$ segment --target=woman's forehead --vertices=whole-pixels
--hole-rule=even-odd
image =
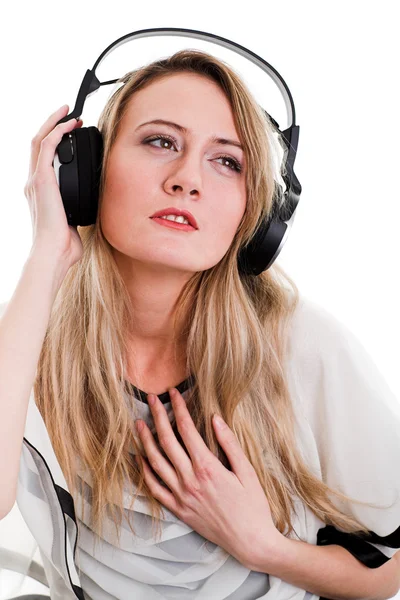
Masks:
[[[236,129],[231,106],[223,91],[215,85],[216,89],[202,88],[190,86],[177,86],[175,81],[168,81],[168,85],[165,80],[152,82],[149,86],[134,93],[127,104],[124,117],[134,129],[144,128],[144,124],[154,120],[169,122],[164,124],[187,136],[202,132],[206,135],[233,141],[239,144],[239,137]],[[192,74],[173,74],[169,78],[177,77],[192,77]],[[161,86],[156,84],[166,84]]]

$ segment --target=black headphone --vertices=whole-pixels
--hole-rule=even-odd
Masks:
[[[285,172],[281,174],[286,186],[281,207],[275,201],[269,218],[261,221],[247,247],[241,248],[238,254],[238,269],[243,274],[257,275],[271,266],[279,254],[286,240],[292,224],[302,188],[293,170],[298,145],[299,127],[295,125],[295,110],[293,100],[288,87],[279,73],[268,63],[253,52],[234,42],[216,35],[196,30],[175,28],[154,28],[135,31],[116,40],[103,51],[91,70],[87,70],[80,86],[73,111],[59,120],[57,124],[81,116],[86,98],[101,86],[119,82],[118,78],[100,83],[95,74],[96,69],[102,60],[116,47],[132,39],[156,35],[181,35],[211,41],[239,53],[250,60],[270,76],[278,86],[284,97],[290,126],[285,131],[280,131],[279,125],[266,111],[262,109],[280,133],[287,148],[285,155]],[[68,224],[74,226],[86,226],[96,223],[98,208],[99,189],[103,152],[103,137],[95,126],[76,128],[64,135],[57,147],[53,164],[67,218]],[[282,189],[279,183],[275,181],[275,191],[278,185]]]

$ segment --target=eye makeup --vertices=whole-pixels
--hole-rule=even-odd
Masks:
[[[242,165],[238,160],[233,157],[226,155],[219,155],[215,160],[224,159],[230,162],[231,166],[227,167],[226,165],[222,165],[230,170],[238,173],[242,173]],[[160,134],[162,133],[145,138],[142,142],[142,144],[150,144],[151,141],[165,140],[171,143],[176,147],[178,141],[173,137],[166,134]],[[164,148],[159,147],[157,148],[169,150],[168,148]]]

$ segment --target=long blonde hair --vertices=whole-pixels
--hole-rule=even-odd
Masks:
[[[294,530],[290,519],[296,496],[320,519],[347,532],[369,532],[364,525],[338,509],[329,496],[359,502],[329,487],[311,472],[295,444],[295,418],[284,370],[289,324],[299,300],[298,287],[277,263],[256,277],[239,274],[237,263],[238,250],[250,241],[260,219],[267,217],[284,198],[282,193],[274,196],[275,181],[282,181],[282,161],[276,158],[285,147],[271,122],[237,74],[224,62],[204,52],[187,49],[128,73],[119,80],[122,84],[109,98],[97,124],[105,142],[100,189],[100,209],[108,160],[124,111],[133,95],[161,77],[180,72],[196,73],[217,82],[229,100],[246,160],[246,209],[230,247],[220,262],[208,270],[195,273],[183,288],[177,301],[176,322],[187,322],[187,372],[194,375],[196,381],[188,393],[187,406],[195,425],[211,452],[229,469],[229,463],[216,439],[211,419],[214,413],[220,414],[235,434],[244,452],[256,471],[269,503],[275,527],[286,536]],[[126,481],[137,486],[130,507],[140,493],[148,499],[156,534],[160,534],[162,505],[153,497],[131,452],[144,453],[135,438],[132,411],[126,400],[127,345],[126,334],[134,317],[128,292],[97,217],[96,224],[78,228],[84,247],[83,258],[69,269],[55,300],[39,361],[34,387],[34,395],[71,493],[75,498],[79,483],[78,470],[83,466],[90,475],[92,490],[91,528],[101,537],[104,512],[109,506],[119,539],[124,510],[122,497]],[[183,444],[173,419],[172,425],[177,438]]]

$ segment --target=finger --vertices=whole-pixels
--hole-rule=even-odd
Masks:
[[[161,453],[150,430],[144,422],[140,421],[142,428],[139,432],[139,435],[143,445],[146,456],[151,467],[160,477],[164,483],[168,486],[171,491],[178,491],[180,486],[177,474],[173,467]]]
[[[232,468],[232,471],[236,476],[242,485],[246,488],[254,480],[255,470],[245,454],[236,436],[226,423],[224,421],[221,427],[218,426],[214,414],[213,421],[214,428],[219,443],[226,455]]]
[[[187,479],[194,476],[191,460],[184,449],[176,438],[163,403],[159,399],[156,395],[149,394],[149,403],[157,432],[160,445],[163,449],[178,473],[181,477]],[[151,401],[155,397],[155,402],[152,406]],[[190,422],[191,420],[189,415]],[[192,421],[193,428],[194,426]]]
[[[49,174],[54,172],[53,165],[54,158],[57,145],[61,142],[63,135],[73,130],[78,124],[75,118],[73,118],[68,121],[60,124],[43,139],[40,145],[40,149],[37,162],[36,173],[40,173],[42,174],[49,173]]]
[[[200,466],[204,467],[205,462],[208,460],[212,461],[215,457],[210,451],[194,424],[184,399],[180,393],[175,387],[169,390],[174,413],[176,418],[177,426],[179,432],[191,459],[192,465],[194,467]]]
[[[49,118],[45,121],[31,141],[31,152],[29,170],[29,177],[31,177],[35,171],[38,157],[40,149],[40,143],[44,137],[48,135],[54,128],[59,120],[67,114],[69,109],[68,105],[64,105],[51,114]]]
[[[154,498],[158,500],[169,510],[173,513],[180,519],[180,508],[173,494],[170,492],[159,483],[157,479],[154,475],[150,467],[147,463],[147,459],[141,458],[141,463],[143,466],[144,477],[147,484]]]
[[[197,430],[192,420],[185,401],[180,393],[176,388],[171,388],[170,393],[178,430],[192,460],[192,466],[195,474],[197,469],[203,469],[208,461],[213,462],[215,457],[209,450],[200,434]],[[223,448],[232,468],[233,473],[239,480],[243,486],[249,485],[254,478],[254,469],[244,452],[234,432],[224,423],[225,427],[218,429],[213,418],[214,427],[218,441]]]

